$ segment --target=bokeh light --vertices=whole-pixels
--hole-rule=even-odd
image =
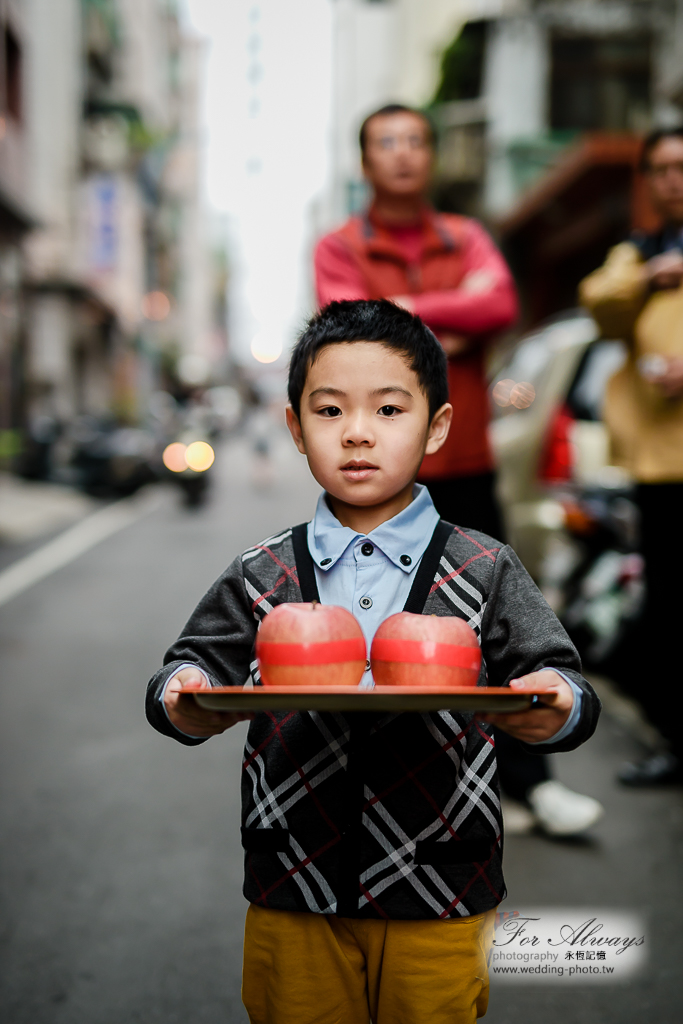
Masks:
[[[163,321],[169,315],[171,307],[170,301],[167,295],[161,291],[151,291],[144,296],[142,302],[142,310],[145,318],[152,321]]]
[[[209,469],[213,463],[215,458],[215,454],[213,448],[207,442],[201,441],[197,441],[190,444],[184,452],[184,457],[187,467],[196,472],[203,472]]]
[[[268,335],[264,332],[256,335],[253,339],[251,345],[251,352],[254,358],[259,362],[267,364],[276,361],[282,353],[282,344],[279,340]]]
[[[531,383],[527,382],[520,382],[515,384],[510,393],[509,399],[510,403],[517,409],[522,410],[528,408],[534,400],[536,395],[535,389]]]
[[[210,375],[210,366],[209,362],[205,356],[199,353],[187,353],[178,360],[178,376],[182,382],[191,386],[197,386],[206,383]]]
[[[510,406],[510,397],[512,390],[515,386],[514,380],[510,379],[503,379],[496,383],[492,390],[492,396],[497,405],[503,408]]]
[[[168,445],[163,452],[162,459],[164,466],[172,472],[179,473],[187,469],[186,454],[187,449],[185,445],[179,442],[175,442]]]

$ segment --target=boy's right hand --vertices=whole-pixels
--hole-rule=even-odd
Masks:
[[[182,732],[197,738],[205,738],[222,733],[238,722],[253,719],[254,713],[220,712],[201,708],[190,694],[180,694],[182,688],[189,685],[204,689],[210,688],[203,674],[197,668],[184,668],[169,680],[164,696],[164,704],[171,723]]]

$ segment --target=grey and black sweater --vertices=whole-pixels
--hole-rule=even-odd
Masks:
[[[496,906],[506,894],[501,865],[503,836],[492,729],[466,714],[445,711],[432,713],[261,713],[251,722],[244,753],[242,783],[242,838],[245,851],[245,897],[261,907],[365,918],[448,919],[480,913]],[[572,734],[556,745],[544,745],[543,752],[573,749],[593,735],[600,709],[599,700],[581,674],[579,657],[568,636],[511,549],[479,533],[440,522],[418,567],[406,611],[464,618],[479,635],[483,656],[479,685],[507,686],[512,679],[547,666],[560,669],[583,690],[580,719]],[[261,685],[253,650],[258,623],[279,603],[313,600],[318,594],[304,524],[265,541],[237,557],[200,602],[147,688],[147,716],[154,728],[190,746],[196,743],[172,727],[159,699],[166,682],[184,662],[204,669],[213,685]]]

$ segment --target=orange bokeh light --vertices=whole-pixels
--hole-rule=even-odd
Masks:
[[[144,296],[142,302],[142,310],[145,318],[152,321],[163,321],[170,314],[171,304],[169,298],[163,291],[151,291]]]
[[[162,461],[166,468],[175,473],[179,473],[185,471],[188,467],[186,456],[187,449],[185,445],[179,442],[175,442],[168,445],[165,449],[162,456]]]
[[[504,408],[510,405],[510,397],[512,390],[515,386],[515,382],[511,379],[504,379],[497,382],[493,388],[492,392],[492,396],[497,405]]]
[[[514,385],[510,393],[510,402],[515,408],[520,410],[528,408],[536,398],[535,389],[531,383],[527,382],[521,382]]]

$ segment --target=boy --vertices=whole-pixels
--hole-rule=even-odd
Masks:
[[[290,366],[288,427],[323,490],[313,522],[280,533],[238,557],[204,597],[148,687],[147,716],[156,729],[189,745],[226,730],[239,716],[205,711],[177,692],[185,684],[221,685],[260,682],[253,652],[257,624],[277,603],[317,599],[346,607],[356,615],[369,642],[384,618],[399,610],[462,617],[479,633],[484,662],[479,683],[545,690],[543,709],[505,715],[269,713],[252,716],[244,757],[242,835],[246,861],[244,893],[249,902],[245,935],[243,998],[253,1024],[469,1024],[485,1013],[488,996],[487,955],[496,907],[506,894],[501,870],[502,826],[490,725],[498,725],[539,751],[574,749],[593,733],[599,711],[597,698],[582,676],[576,650],[511,550],[485,535],[439,521],[426,489],[414,484],[423,457],[442,446],[450,424],[445,357],[436,339],[418,318],[387,301],[334,302],[313,317],[294,349]]]

